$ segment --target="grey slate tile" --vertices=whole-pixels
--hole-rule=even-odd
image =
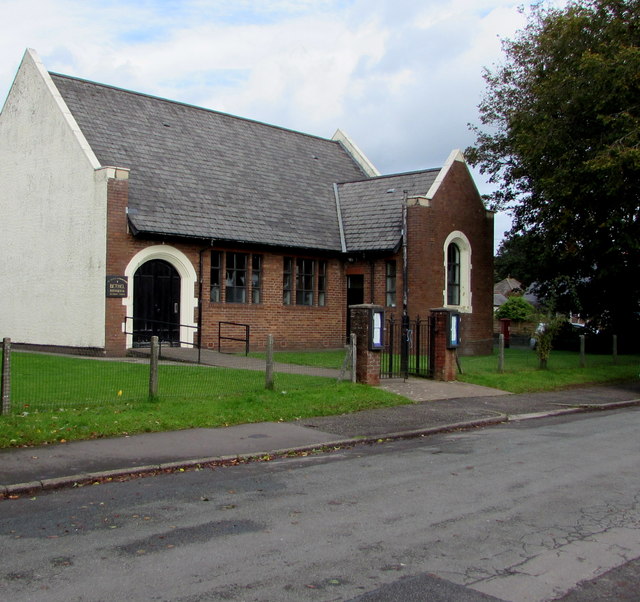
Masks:
[[[402,208],[405,191],[408,197],[420,195],[425,197],[441,169],[432,169],[423,171],[377,177],[355,182],[347,182],[338,185],[345,237],[349,251],[393,250],[400,242],[402,227]]]
[[[102,165],[129,168],[129,219],[138,233],[202,238],[340,252],[341,246],[333,183],[338,182],[344,228],[348,251],[386,250],[394,248],[400,239],[402,191],[426,193],[439,170],[433,170],[368,179],[344,148],[337,142],[221,113],[61,75],[51,74],[52,79]]]

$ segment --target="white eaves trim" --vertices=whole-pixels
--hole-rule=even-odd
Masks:
[[[376,177],[381,175],[377,169],[368,159],[355,143],[351,140],[347,134],[340,129],[337,129],[332,138],[332,140],[341,143],[345,149],[369,177]]]
[[[102,167],[99,161],[67,106],[42,62],[34,49],[28,48],[22,61],[30,60],[34,65],[62,114],[64,118],[86,156],[93,169],[99,169]]]

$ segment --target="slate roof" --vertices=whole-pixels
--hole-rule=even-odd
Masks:
[[[507,302],[508,298],[503,294],[494,292],[493,299],[493,306],[496,307],[502,306],[503,304]]]
[[[499,293],[506,296],[515,291],[519,291],[523,288],[521,282],[514,278],[507,277],[494,285],[494,293]]]
[[[50,72],[53,81],[102,166],[129,167],[129,219],[134,233],[174,236],[338,252],[394,249],[400,240],[402,191],[426,193],[439,170],[370,178],[339,142],[321,138],[222,113]],[[347,250],[342,246],[334,183],[343,183],[338,186]]]
[[[439,173],[440,168],[422,171],[371,178],[366,180],[339,184],[338,191],[346,243],[349,251],[393,250],[400,244],[402,221],[402,207],[405,195],[409,198],[419,196],[425,197]]]

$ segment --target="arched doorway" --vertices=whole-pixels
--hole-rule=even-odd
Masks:
[[[149,345],[152,336],[157,336],[161,342],[178,345],[180,340],[180,302],[181,282],[180,275],[173,265],[163,259],[152,259],[142,264],[136,271],[134,275],[133,316],[133,347]]]

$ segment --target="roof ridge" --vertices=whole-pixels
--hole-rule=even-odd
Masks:
[[[390,178],[434,172],[438,172],[442,170],[442,167],[435,168],[431,168],[419,170],[389,174],[385,174],[362,179],[345,181],[336,183],[339,185],[360,183],[363,182],[372,182],[377,180],[390,179]]]
[[[87,79],[49,71],[49,74],[53,77],[57,77],[75,81],[99,87],[118,91],[137,96],[144,97],[173,105],[178,105],[197,110],[218,115],[240,121],[247,122],[267,127],[281,131],[287,132],[333,144],[339,146],[339,142],[331,139],[289,128],[272,124],[254,119],[243,117],[218,110],[204,107],[186,102],[178,101],[147,93],[128,89],[113,85],[102,83]]]

